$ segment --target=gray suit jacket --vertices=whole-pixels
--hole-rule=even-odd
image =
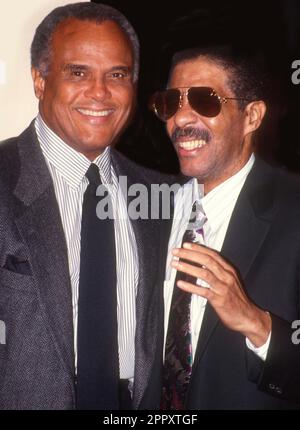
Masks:
[[[67,250],[58,207],[51,178],[37,140],[33,124],[18,137],[7,140],[0,145],[0,317],[1,324],[0,351],[0,409],[73,409],[75,405],[74,376],[74,355],[71,288],[67,257]],[[137,319],[135,377],[133,401],[134,408],[138,408],[144,395],[154,361],[158,330],[157,291],[161,282],[157,269],[161,255],[158,251],[164,252],[167,245],[167,234],[163,236],[164,222],[157,220],[138,220],[132,222],[138,248],[139,262],[139,279],[136,303]],[[166,176],[139,167],[112,149],[112,159],[117,175],[127,175],[128,185],[136,182],[148,185],[168,180]]]

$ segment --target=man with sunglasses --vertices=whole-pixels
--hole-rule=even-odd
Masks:
[[[154,95],[151,106],[158,117],[166,122],[166,129],[177,153],[182,173],[187,176],[186,192],[175,195],[174,219],[170,237],[164,289],[164,334],[161,338],[163,366],[157,365],[149,389],[162,409],[283,409],[300,408],[300,346],[293,332],[300,317],[300,228],[300,185],[285,173],[269,166],[254,155],[253,135],[261,125],[266,110],[264,74],[252,55],[238,52],[228,46],[180,51],[173,58],[167,90]],[[192,206],[196,218],[200,223],[197,228],[189,225]],[[153,384],[162,375],[162,388],[161,393]],[[195,234],[190,240],[185,232],[189,229]]]

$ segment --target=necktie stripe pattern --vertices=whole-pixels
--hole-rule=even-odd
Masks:
[[[77,379],[77,409],[95,410],[118,409],[118,387],[119,377],[117,313],[116,276],[116,265],[114,227],[114,221],[110,219],[99,219],[95,211],[100,198],[96,196],[96,189],[101,183],[99,169],[95,164],[91,164],[86,174],[89,184],[84,195],[82,213],[81,242],[80,276],[79,287],[78,318],[78,338],[77,342],[78,350]]]
[[[190,275],[178,271],[175,280],[170,310],[165,349],[165,358],[163,372],[163,383],[161,405],[161,409],[166,410],[179,410],[184,408],[186,394],[192,371],[192,351],[190,310],[191,304],[191,294],[183,291],[176,286],[177,280],[183,280],[187,282],[196,283],[196,278]],[[204,237],[203,226],[206,220],[201,207],[196,201],[192,209],[188,227],[183,236],[182,243],[187,242],[196,242],[199,235],[203,236],[201,242],[203,242]]]

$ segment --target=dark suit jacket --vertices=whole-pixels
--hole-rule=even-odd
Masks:
[[[225,239],[221,254],[239,270],[246,291],[251,300],[263,309],[268,310],[272,318],[272,336],[267,358],[265,363],[246,347],[245,339],[241,334],[231,331],[224,326],[211,306],[207,305],[196,351],[191,380],[187,397],[187,409],[281,409],[300,408],[300,345],[292,342],[291,322],[300,319],[300,190],[299,181],[282,171],[272,168],[260,160],[256,160],[237,201]],[[148,402],[141,406],[152,408],[159,407],[159,387],[153,384],[149,384],[146,398]],[[161,375],[163,334],[161,330],[157,363],[150,381],[158,381]],[[160,315],[160,327],[163,327],[163,313]]]
[[[66,245],[59,212],[51,177],[38,143],[33,124],[18,137],[4,142],[0,145],[0,319],[4,322],[6,329],[6,341],[0,344],[0,409],[73,409],[75,404],[74,381],[74,356],[71,287],[68,266]],[[157,342],[158,324],[157,303],[158,295],[156,291],[162,282],[158,280],[159,248],[163,250],[167,243],[162,244],[159,229],[162,223],[158,220],[137,220],[132,222],[138,248],[139,262],[139,279],[136,303],[137,320],[136,341],[135,378],[133,401],[134,408],[138,408],[143,397],[154,361],[154,346]],[[149,188],[150,184],[165,181],[166,177],[139,167],[112,149],[112,161],[117,175],[127,175],[128,186],[135,182],[144,184]]]

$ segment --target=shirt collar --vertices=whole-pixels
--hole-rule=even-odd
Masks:
[[[250,158],[243,168],[234,175],[216,187],[214,189],[204,196],[204,189],[203,184],[198,184],[197,179],[193,177],[193,201],[198,201],[201,203],[209,223],[213,231],[216,231],[227,215],[232,213],[238,197],[247,177],[253,166],[255,159],[254,154],[251,154]]]
[[[38,138],[43,154],[48,162],[52,165],[72,188],[77,188],[82,182],[86,172],[92,162],[82,154],[78,152],[68,145],[56,134],[50,129],[39,114],[35,121],[35,126]],[[97,157],[93,162],[99,167],[101,179],[104,184],[111,184],[112,180],[111,175],[111,164],[110,149],[108,146],[102,154]]]

